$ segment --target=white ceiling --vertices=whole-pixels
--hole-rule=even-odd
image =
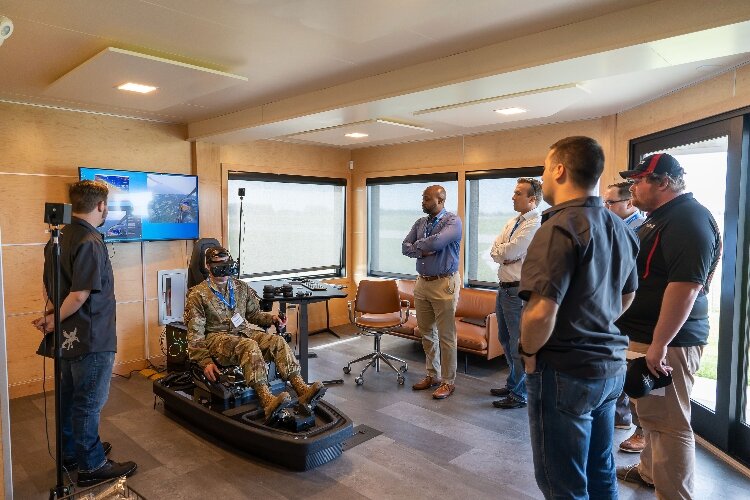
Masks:
[[[0,48],[0,100],[72,108],[168,122],[193,123],[284,100],[376,75],[383,75],[498,43],[653,3],[642,0],[537,0],[531,3],[506,0],[189,0],[1,0],[0,14],[12,18],[16,31]],[[200,138],[222,143],[264,139],[290,140],[350,147],[361,147],[594,117],[614,113],[750,61],[750,22],[743,22],[537,66],[409,92],[274,121],[261,118],[254,124],[243,123]],[[492,100],[519,93],[534,96],[539,89],[559,86],[581,90],[511,121],[492,112]],[[123,96],[111,89],[130,73],[156,75],[161,96]],[[341,138],[355,124],[362,122],[377,131],[364,141]],[[372,122],[379,118],[422,126],[434,131],[430,132]],[[100,53],[119,56],[102,64]],[[478,102],[488,99],[490,110]],[[447,106],[445,110],[417,113]]]

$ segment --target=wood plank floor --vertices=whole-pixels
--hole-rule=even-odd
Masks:
[[[363,387],[353,384],[358,365],[349,376],[341,373],[346,362],[367,352],[372,346],[371,338],[352,338],[352,328],[341,327],[342,343],[329,334],[314,335],[310,340],[320,356],[309,361],[312,379],[344,378],[345,384],[330,386],[326,399],[351,417],[356,425],[365,424],[383,433],[351,449],[332,462],[308,472],[292,472],[258,460],[184,426],[164,414],[162,407],[155,408],[150,380],[135,373],[131,379],[113,378],[109,402],[102,413],[101,436],[113,444],[111,458],[137,461],[139,468],[128,484],[148,499],[240,498],[413,499],[515,499],[542,498],[534,480],[526,410],[500,410],[492,408],[488,387],[501,385],[508,370],[499,358],[489,362],[470,357],[468,375],[462,372],[463,359],[460,354],[456,394],[444,401],[433,400],[428,392],[413,392],[409,386],[423,376],[424,357],[419,344],[395,337],[383,338],[383,350],[409,361],[406,386],[397,386],[395,374],[386,368],[379,373],[368,370]],[[44,425],[44,398],[40,395],[11,400],[11,421],[14,491],[18,499],[46,498],[55,478],[53,461],[48,453]],[[698,447],[696,498],[746,499],[750,481],[746,477]],[[628,484],[620,484],[620,499],[654,498],[653,491]],[[50,446],[54,450],[53,401],[48,395]],[[619,466],[637,461],[637,456],[618,452],[614,453]],[[630,431],[616,430],[616,444],[627,437]]]

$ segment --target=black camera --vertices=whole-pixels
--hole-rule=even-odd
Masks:
[[[50,203],[45,203],[44,222],[53,226],[71,223],[71,204],[63,203]]]

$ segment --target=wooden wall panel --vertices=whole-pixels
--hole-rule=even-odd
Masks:
[[[199,205],[200,209],[199,218],[200,234],[201,238],[213,237],[223,242],[222,228],[223,208],[221,194],[222,184],[221,173],[220,150],[219,145],[197,142],[193,144],[193,173],[199,176]]]
[[[68,202],[68,186],[77,180],[77,176],[56,176],[20,175],[0,173],[0,201],[0,225],[3,231],[3,244],[34,243],[43,243],[49,240],[49,236],[46,231],[48,226],[44,223],[44,210],[45,202]]]
[[[77,175],[77,166],[186,173],[190,172],[190,147],[186,139],[186,127],[182,125],[160,124],[93,114],[59,111],[28,106],[0,103],[0,113],[3,117],[0,123],[0,171],[19,171],[31,173]]]
[[[45,295],[42,282],[43,265],[44,261],[42,245],[21,245],[17,246],[3,245],[3,276],[6,289],[5,298],[5,307],[7,315],[25,313],[40,312],[44,307]],[[12,289],[13,293],[8,292]]]
[[[463,137],[455,137],[446,139],[400,144],[391,146],[373,147],[353,150],[351,155],[354,162],[354,169],[355,173],[366,172],[376,172],[396,170],[417,171],[415,170],[441,171],[445,167],[451,167],[462,164]]]
[[[126,242],[124,243],[109,243],[106,245],[108,250],[113,269],[115,284],[115,298],[119,302],[141,301],[144,297],[142,274],[141,251],[141,243],[133,242]]]
[[[144,260],[146,283],[146,299],[154,299],[158,298],[158,271],[162,270],[179,269],[185,269],[188,267],[193,245],[192,241],[179,240],[175,241],[146,242],[144,245]]]
[[[144,329],[143,301],[136,302],[118,303],[116,308],[117,320],[117,353],[115,359],[115,365],[119,365],[133,361],[145,360],[144,352],[145,338]]]
[[[254,142],[238,145],[226,145],[221,147],[221,163],[254,167],[264,167],[278,173],[292,173],[302,175],[312,171],[328,172],[339,177],[346,177],[348,173],[348,162],[351,156],[349,150],[332,147],[283,143],[276,141],[254,141]]]
[[[31,321],[40,315],[36,314],[26,314],[6,317],[6,341],[8,349],[8,375],[11,388],[19,382],[34,381],[41,381],[43,370],[43,358],[35,353],[42,339],[42,334],[31,325]],[[47,365],[47,375],[51,378],[54,372],[51,361]]]

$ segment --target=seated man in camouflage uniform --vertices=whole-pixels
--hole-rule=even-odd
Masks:
[[[254,294],[246,283],[233,277],[215,275],[220,273],[211,264],[225,264],[230,258],[228,251],[221,247],[211,247],[206,252],[206,262],[210,275],[208,279],[190,289],[185,308],[184,319],[188,329],[188,349],[190,359],[201,367],[209,380],[214,381],[220,373],[214,359],[222,365],[239,365],[242,369],[246,383],[256,391],[268,422],[272,421],[281,410],[289,406],[292,401],[287,391],[274,396],[269,389],[266,361],[275,361],[280,377],[291,384],[298,396],[299,403],[304,405],[313,403],[323,396],[325,389],[320,381],[308,386],[300,375],[300,368],[291,350],[282,337],[252,328],[251,323],[267,328],[282,323],[278,316],[260,311],[259,304]]]

